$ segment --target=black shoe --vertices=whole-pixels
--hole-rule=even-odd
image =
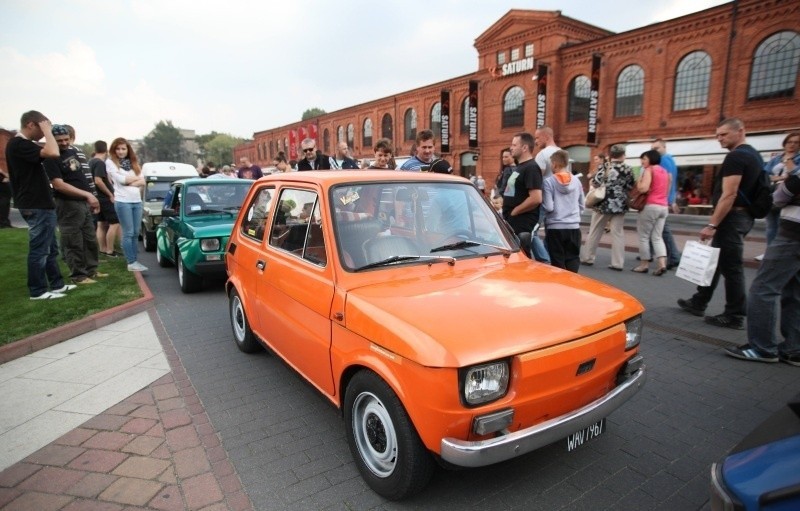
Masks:
[[[746,344],[733,348],[724,348],[725,353],[730,356],[743,360],[771,363],[778,362],[779,358],[778,356],[763,353],[752,346],[748,344]],[[800,366],[800,360],[796,363]]]
[[[581,261],[581,265],[590,266],[591,266],[595,263],[586,261]]]
[[[712,325],[720,327],[729,328],[737,330],[744,330],[744,321],[740,318],[723,314],[713,316],[705,316],[705,322]]]
[[[671,270],[676,269],[679,265],[679,263],[669,263],[666,268],[667,270]]]
[[[612,266],[614,265],[609,265],[608,268],[612,270],[619,271],[623,271],[623,268]]]
[[[677,302],[680,308],[696,316],[700,317],[704,316],[705,307],[701,308],[694,303],[691,299],[687,300],[682,299],[678,299]]]
[[[789,355],[779,354],[780,361],[794,366],[800,367],[800,355]]]

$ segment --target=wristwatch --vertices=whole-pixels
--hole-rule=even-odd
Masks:
[[[706,227],[716,230],[717,228],[717,226],[713,224],[709,223]]]

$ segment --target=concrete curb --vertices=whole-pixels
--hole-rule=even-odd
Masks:
[[[140,288],[143,293],[143,297],[91,315],[81,319],[32,336],[27,338],[15,341],[0,347],[0,364],[8,362],[102,327],[147,310],[153,307],[154,298],[150,290],[140,272],[133,272]]]

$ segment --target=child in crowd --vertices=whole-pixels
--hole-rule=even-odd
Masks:
[[[558,150],[552,154],[550,159],[554,173],[543,181],[543,192],[542,207],[545,212],[545,241],[553,266],[563,268],[577,273],[580,265],[580,257],[581,237],[580,222],[581,214],[585,207],[584,200],[583,186],[578,178],[570,173],[568,168],[569,160],[569,154],[563,150]]]

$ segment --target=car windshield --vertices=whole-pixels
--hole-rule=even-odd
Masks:
[[[345,267],[352,271],[405,264],[429,264],[433,262],[480,256],[505,255],[519,248],[503,222],[471,183],[430,181],[432,182],[386,182],[339,186],[332,189],[331,199],[338,249]]]
[[[171,183],[167,181],[148,181],[145,188],[145,202],[163,202],[169,189],[170,189]]]
[[[207,184],[197,185],[188,185],[185,190],[184,201],[184,212],[188,216],[225,213],[236,216],[251,185],[252,181],[219,181],[213,180]]]

